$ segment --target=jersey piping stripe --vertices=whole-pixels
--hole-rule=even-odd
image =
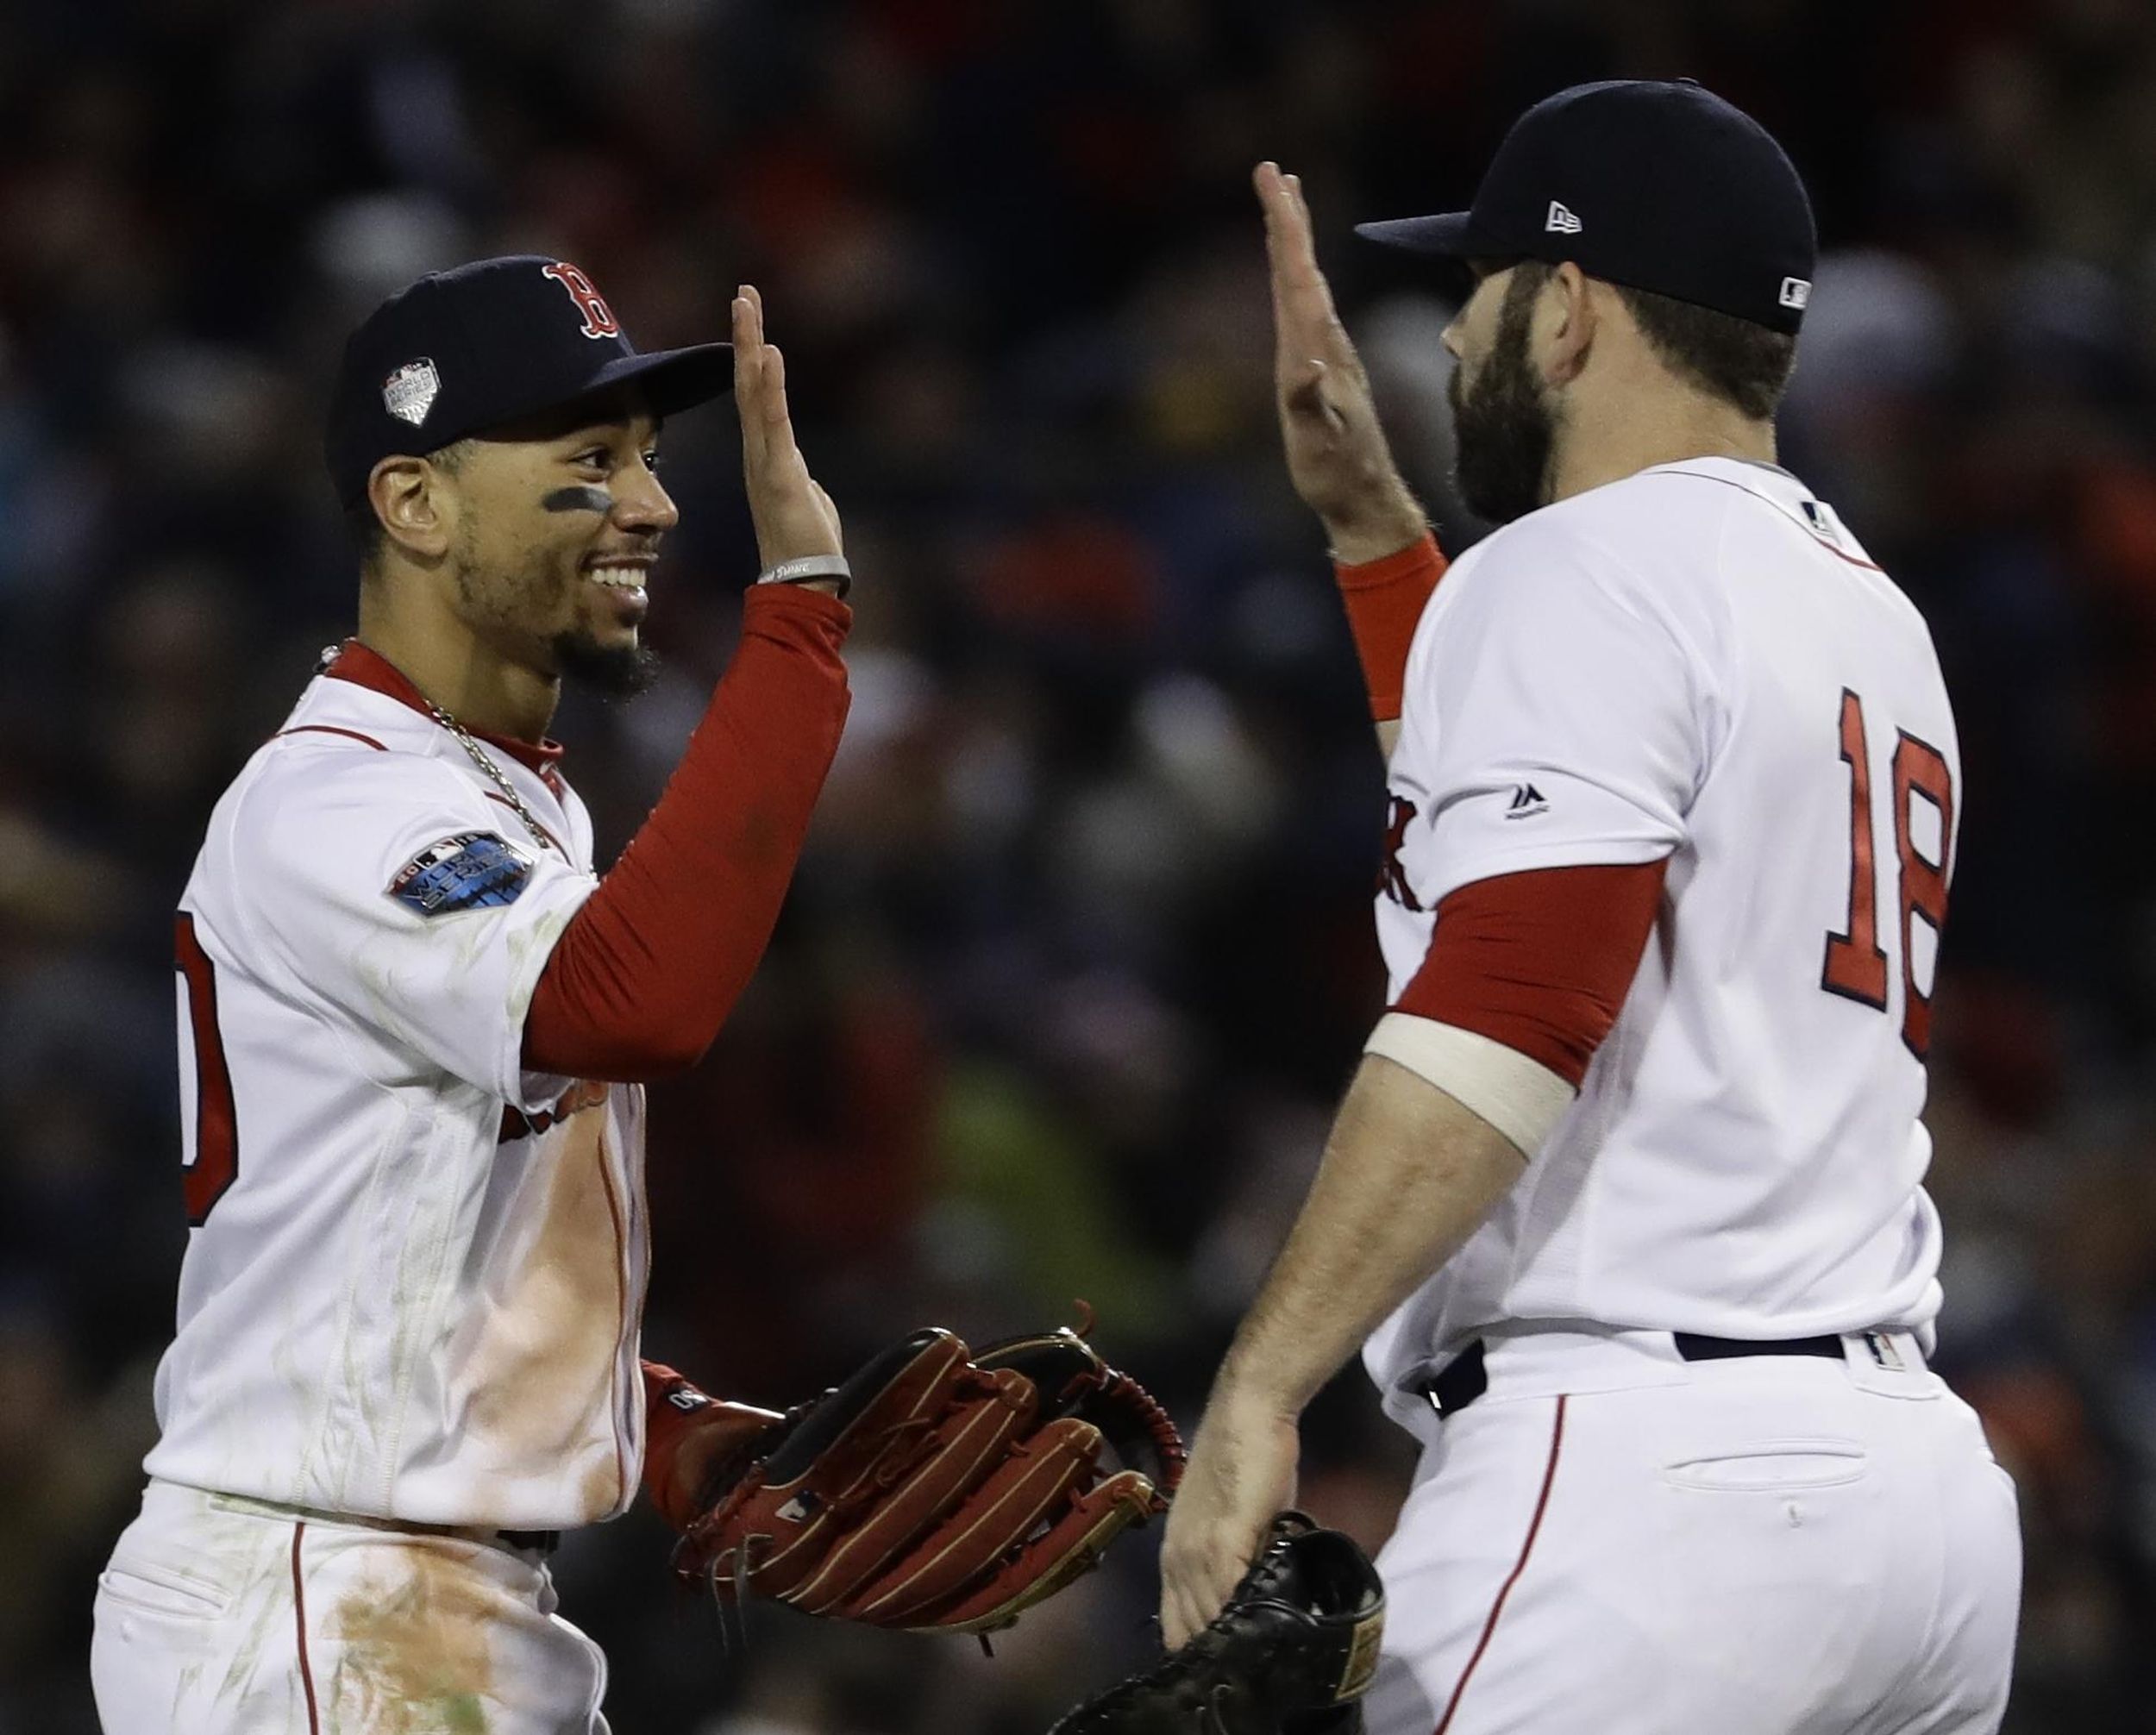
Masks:
[[[1744,485],[1724,477],[1714,476],[1692,471],[1675,470],[1664,473],[1678,474],[1734,488],[1773,506],[1799,529],[1805,528],[1781,503]],[[1883,574],[1883,570],[1875,563],[1852,555],[1834,547],[1823,537],[1814,535],[1808,530],[1807,534],[1824,550],[1847,563],[1863,569]]]
[[[617,1488],[613,1504],[621,1505],[627,1495],[626,1462],[621,1435],[622,1404],[617,1386],[620,1343],[627,1325],[628,1301],[627,1249],[622,1212],[617,1201],[611,1166],[611,1149],[603,1133],[596,1149],[601,1181],[615,1235],[617,1312],[617,1346],[609,1373],[609,1399],[610,1426],[613,1438]]]
[[[279,731],[274,738],[308,732],[319,732],[344,736],[361,742],[379,751],[387,751],[385,745],[377,739],[355,730],[332,725],[316,725],[309,724]]]
[[[307,1710],[309,1735],[319,1735],[318,1713],[309,1654],[301,1556],[305,1522],[295,1521],[291,1552],[291,1569],[299,1672]]]
[[[1490,1643],[1507,1597],[1525,1570],[1547,1508],[1560,1456],[1568,1397],[1557,1396],[1550,1450],[1540,1491],[1518,1560],[1499,1591],[1478,1639],[1433,1734],[1446,1735],[1471,1677]]]
[[[555,850],[567,859],[568,852],[554,833],[535,817],[533,822]],[[505,798],[491,791],[486,791],[486,799],[496,803],[514,813],[517,810]]]

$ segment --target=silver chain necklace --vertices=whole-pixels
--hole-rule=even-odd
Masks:
[[[553,839],[519,793],[504,769],[460,722],[440,705],[429,701],[429,711],[435,720],[454,737],[482,773],[495,784],[535,841],[543,849],[555,848]]]
[[[498,787],[530,835],[542,849],[559,848],[498,762],[454,717],[430,699],[426,705],[433,719],[456,739],[476,766]],[[324,648],[316,667],[317,675],[329,668],[345,647],[333,643]]]

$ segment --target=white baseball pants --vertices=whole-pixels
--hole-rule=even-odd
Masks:
[[[1998,1729],[2005,1707],[2018,1613],[2021,1551],[2014,1487],[1987,1448],[1975,1413],[1929,1371],[1907,1334],[1850,1336],[1841,1361],[1800,1355],[1684,1362],[1667,1333],[1513,1331],[1487,1336],[1487,1393],[1449,1418],[1417,1427],[1426,1446],[1395,1533],[1378,1560],[1388,1595],[1384,1657],[1364,1710],[1370,1735],[1979,1735]]]
[[[96,1700],[105,1735],[317,1735],[392,1729],[404,1735],[604,1735],[605,1659],[594,1643],[556,1614],[552,1581],[541,1557],[467,1536],[425,1534],[321,1518],[154,1480],[99,1581],[91,1664]]]

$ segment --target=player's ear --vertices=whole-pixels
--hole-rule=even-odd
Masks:
[[[1596,332],[1598,310],[1592,281],[1571,261],[1556,266],[1543,290],[1537,311],[1537,324],[1544,328],[1541,361],[1549,385],[1561,387],[1576,379],[1585,368]]]
[[[374,467],[368,479],[368,500],[382,524],[385,538],[411,557],[428,563],[439,559],[448,549],[455,504],[448,497],[447,473],[423,458],[401,455],[383,459]]]

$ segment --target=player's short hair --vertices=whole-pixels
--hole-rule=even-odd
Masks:
[[[362,498],[357,504],[346,509],[343,517],[346,535],[358,558],[363,579],[372,577],[377,570],[385,546],[385,531],[369,498]],[[452,474],[460,470],[476,448],[474,439],[458,441],[424,454],[428,460]]]
[[[1613,285],[1658,358],[1678,376],[1732,405],[1752,420],[1764,421],[1772,417],[1787,386],[1794,364],[1796,336],[1745,319],[1645,290]]]
[[[1659,360],[1681,379],[1759,421],[1771,418],[1786,389],[1795,360],[1796,335],[1659,293],[1612,283]],[[1514,261],[1516,275],[1507,291],[1530,300],[1555,274],[1556,266],[1536,259]]]

